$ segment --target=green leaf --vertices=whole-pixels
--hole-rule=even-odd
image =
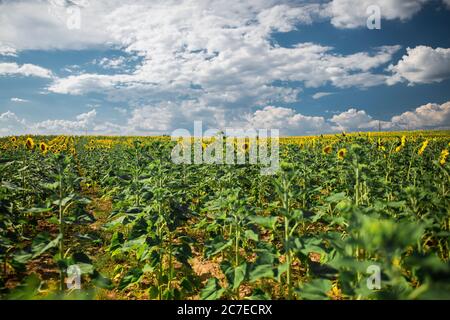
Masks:
[[[257,216],[250,216],[249,219],[252,222],[262,227],[270,229],[275,229],[275,226],[279,218],[270,216],[269,217]]]
[[[110,290],[114,288],[114,286],[111,280],[96,271],[94,273],[93,280],[93,284],[97,287],[104,289]]]
[[[304,284],[301,288],[296,290],[302,299],[309,300],[326,300],[330,298],[326,294],[331,290],[332,286],[332,281],[325,279],[315,279],[311,281]]]
[[[142,270],[137,268],[134,268],[128,271],[128,272],[121,280],[118,287],[119,290],[122,290],[135,283],[139,281],[141,278],[143,274],[143,272]]]
[[[254,282],[262,278],[274,278],[274,274],[273,267],[274,266],[266,264],[264,265],[257,265],[249,274],[249,278],[250,282]]]
[[[41,239],[36,239],[33,241],[32,250],[33,254],[32,257],[33,259],[39,256],[48,250],[52,248],[57,247],[59,243],[62,238],[62,234],[59,234],[56,238],[46,243],[42,241],[42,237]],[[42,236],[46,237],[45,235]]]
[[[43,213],[47,212],[52,211],[52,208],[30,208],[25,211],[25,213],[30,213],[34,214]]]
[[[257,241],[259,240],[259,238],[258,234],[253,231],[254,230],[249,229],[247,231],[246,229],[244,236],[245,234],[245,238],[250,240]]]
[[[200,293],[200,298],[203,300],[216,300],[221,298],[225,290],[220,285],[217,279],[215,278],[210,278],[205,286]]]
[[[39,293],[39,289],[41,284],[41,280],[38,275],[33,273],[25,278],[23,282],[18,286],[8,295],[8,299],[13,300],[30,300],[36,298]]]
[[[240,285],[245,278],[246,274],[247,265],[245,262],[243,263],[234,269],[234,275],[233,290],[236,290]]]
[[[233,241],[231,239],[227,241],[222,238],[224,237],[218,236],[212,241],[206,245],[205,255],[209,258],[231,246]]]
[[[326,202],[331,203],[336,203],[340,202],[344,200],[347,200],[348,198],[345,193],[346,192],[342,192],[340,193],[336,193],[329,196],[325,199]]]
[[[289,265],[286,261],[285,263],[278,265],[277,272],[277,277],[278,281],[281,281],[281,276],[286,272],[287,272]]]
[[[149,297],[151,299],[157,299],[159,296],[159,290],[157,286],[151,286],[148,291]]]

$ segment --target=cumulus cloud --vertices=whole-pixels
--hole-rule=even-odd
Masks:
[[[96,117],[97,113],[95,109],[85,113],[81,114],[77,116],[75,120],[47,120],[33,124],[31,127],[34,132],[50,134],[75,134],[84,133],[85,130],[89,130],[92,126]]]
[[[95,110],[90,111],[79,115],[73,120],[48,120],[37,122],[31,122],[18,117],[15,113],[8,111],[0,115],[0,135],[36,134],[83,134],[87,131],[91,132],[95,126],[95,119],[97,114]]]
[[[408,111],[392,118],[391,122],[394,126],[402,128],[418,129],[435,128],[450,128],[450,101],[442,104],[429,103],[425,105],[421,106],[417,108],[413,111]]]
[[[384,130],[428,129],[450,129],[450,101],[442,104],[438,104],[430,103],[419,107],[413,110],[397,115],[386,121],[384,120],[375,119],[364,110],[359,110],[355,108],[349,108],[348,110],[335,115],[328,119],[320,116],[306,116],[299,113],[292,109],[279,107],[269,106],[257,111],[246,118],[248,122],[247,126],[254,128],[280,129],[280,132],[285,135],[303,135],[345,131],[364,131],[377,130],[380,128]]]
[[[306,116],[296,112],[294,109],[272,106],[268,106],[261,110],[258,110],[251,115],[247,117],[248,125],[246,126],[258,129],[280,129],[283,134],[295,135],[299,133],[304,134],[315,134],[322,131],[329,131],[328,125],[323,117]]]
[[[388,69],[393,73],[392,77],[388,80],[388,84],[394,84],[403,81],[413,84],[440,82],[446,79],[450,78],[450,49],[440,48],[433,49],[433,48],[426,46],[418,46],[414,48],[407,48],[407,54],[403,56],[401,60],[395,65],[390,65]]]
[[[225,119],[226,110],[215,107],[209,107],[203,104],[193,103],[189,101],[185,101],[180,104],[176,104],[169,101],[147,106],[139,107],[132,110],[131,115],[127,122],[127,126],[135,132],[149,134],[160,134],[167,133],[179,128],[188,128],[192,127],[194,121],[202,121],[205,127],[222,128],[231,123],[231,119],[230,115]]]
[[[130,110],[125,124],[99,123],[93,113],[85,123],[83,119],[67,120],[51,120],[47,123],[35,124],[31,127],[42,131],[47,124],[54,132],[68,128],[81,131],[80,126],[95,132],[160,133],[180,127],[192,125],[193,120],[202,120],[215,127],[230,125],[281,125],[286,118],[286,131],[298,134],[351,128],[364,129],[374,120],[364,111],[353,108],[330,119],[303,115],[292,109],[275,107],[280,104],[297,102],[301,98],[302,87],[315,88],[328,85],[338,88],[358,87],[364,88],[402,81],[417,83],[438,81],[447,77],[443,69],[418,70],[424,58],[412,51],[388,69],[392,74],[380,70],[386,67],[401,47],[396,45],[372,48],[359,52],[340,54],[332,47],[309,42],[283,47],[274,42],[273,33],[293,31],[299,26],[329,19],[337,28],[353,28],[364,25],[367,17],[365,10],[369,3],[380,5],[384,19],[406,20],[420,10],[425,0],[365,0],[361,1],[335,0],[330,2],[257,0],[241,1],[198,0],[150,1],[143,0],[131,1],[107,0],[90,1],[85,5],[79,1],[0,1],[0,23],[4,28],[0,29],[0,40],[10,44],[19,50],[36,49],[82,49],[103,46],[124,51],[117,57],[96,60],[106,74],[75,72],[63,77],[54,77],[50,70],[29,64],[20,66],[15,63],[0,63],[0,75],[18,75],[53,78],[47,89],[52,93],[78,95],[97,93],[114,102],[127,103]],[[81,13],[81,29],[68,29],[67,24],[67,5],[77,3]],[[447,58],[439,49],[434,49],[432,61],[445,62]],[[312,98],[318,99],[330,93],[318,92]],[[128,57],[136,63],[129,64]],[[133,69],[123,68],[124,64]]]
[[[79,1],[52,0],[46,1],[22,1],[6,0],[0,2],[0,40],[9,43],[19,50],[82,49],[104,46],[111,41],[106,29],[102,26],[104,13],[109,11],[118,1],[114,0],[102,1],[84,1],[90,5],[85,6]],[[80,28],[71,28],[71,21],[79,17],[75,17],[80,12]]]
[[[26,134],[28,130],[28,128],[24,120],[17,117],[17,115],[10,111],[8,111],[0,115],[0,136],[4,136],[14,134]]]
[[[201,101],[216,108],[240,108],[247,111],[253,107],[298,101],[302,92],[299,86],[316,87],[328,84],[341,88],[354,87],[368,87],[385,84],[387,75],[378,74],[374,70],[390,62],[394,53],[399,50],[400,46],[387,46],[345,55],[335,53],[334,48],[312,43],[303,43],[287,48],[276,45],[272,40],[273,31],[284,32],[293,30],[298,26],[326,18],[326,4],[320,3],[315,4],[300,2],[277,2],[269,0],[255,0],[250,3],[214,1],[184,1],[162,2],[135,1],[131,4],[126,2],[106,6],[111,9],[96,19],[104,22],[103,27],[117,45],[129,54],[140,57],[140,62],[133,71],[125,72],[118,67],[115,74],[81,74],[55,79],[48,90],[55,93],[79,95],[91,92],[103,94],[112,101],[126,101],[132,104],[151,105],[169,101],[177,105],[186,100],[193,102]],[[103,66],[113,68],[121,64],[120,60],[102,59]],[[281,87],[274,84],[281,81],[285,84]]]
[[[49,70],[42,67],[31,64],[27,64],[19,65],[16,63],[0,63],[0,76],[8,76],[12,75],[25,76],[29,76],[45,78],[52,78],[52,72]]]
[[[380,8],[382,19],[389,20],[393,20],[397,19],[404,21],[410,18],[420,10],[424,4],[431,0],[410,0],[406,1],[402,0],[332,0],[329,4],[328,8],[332,25],[338,28],[352,28],[365,27],[369,14],[367,14],[367,7],[374,5]]]
[[[16,49],[8,45],[4,44],[0,42],[0,56],[10,56],[15,57],[17,56],[17,52]]]
[[[225,130],[226,128],[243,129],[279,129],[282,135],[309,135],[347,131],[365,131],[376,130],[380,127],[385,130],[428,129],[450,129],[450,101],[442,104],[429,103],[395,116],[388,120],[375,119],[362,109],[352,108],[328,118],[321,116],[315,116],[305,115],[291,108],[268,106],[250,113],[243,114],[235,113],[230,117],[227,110],[200,106],[196,107],[187,102],[182,106],[177,106],[171,103],[164,103],[135,108],[130,113],[126,123],[121,124],[98,120],[96,109],[79,115],[73,120],[48,120],[37,122],[28,122],[9,111],[0,115],[0,135],[23,134],[82,134],[151,135],[170,134],[173,130],[181,128],[191,130],[194,121],[202,121],[204,130],[209,129]]]

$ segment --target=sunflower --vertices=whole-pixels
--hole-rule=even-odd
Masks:
[[[422,145],[418,152],[419,153],[417,154],[421,156],[425,150],[429,142],[428,140],[425,140]]]
[[[322,150],[324,154],[330,154],[332,150],[332,149],[331,145],[328,145],[324,147],[323,150]]]
[[[441,164],[439,165],[444,165],[446,162],[449,155],[449,153],[448,149],[443,149],[445,150],[442,150],[440,157],[439,163]]]
[[[347,153],[347,149],[345,148],[343,148],[339,150],[337,154],[338,158],[338,159],[343,160],[345,157]]]
[[[240,143],[240,148],[241,152],[246,153],[250,150],[250,143],[245,142],[241,144]]]
[[[406,142],[406,136],[402,136],[395,150],[395,152],[398,152],[405,146]]]
[[[39,145],[39,147],[42,153],[45,154],[49,151],[49,148],[47,144],[43,142],[42,141]]]
[[[378,138],[377,142],[377,146],[378,150],[384,151],[385,149],[384,144],[380,138]]]
[[[13,143],[17,142],[17,138],[13,136],[13,137],[10,138],[10,141]]]
[[[35,146],[33,139],[30,136],[29,139],[28,137],[25,144],[26,146],[29,150],[33,150]]]
[[[337,284],[333,284],[330,290],[326,293],[328,297],[334,300],[338,300],[342,299],[342,293]]]

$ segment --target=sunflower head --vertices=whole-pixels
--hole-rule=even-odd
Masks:
[[[330,154],[332,150],[332,149],[331,145],[328,145],[323,148],[323,153],[326,154]]]
[[[30,136],[29,139],[28,137],[25,144],[26,146],[29,150],[33,150],[35,146],[33,139]]]
[[[379,137],[377,141],[377,146],[378,150],[385,151],[386,148],[385,147],[383,142]]]
[[[43,142],[42,141],[39,145],[39,149],[40,149],[42,153],[46,154],[48,152],[49,148],[47,144]]]
[[[17,138],[13,136],[13,137],[10,138],[10,140],[12,143],[16,143],[17,142]]]
[[[339,160],[343,160],[345,157],[347,153],[347,149],[345,148],[343,148],[339,150],[337,154]]]
[[[443,149],[445,150],[442,150],[440,157],[439,163],[441,164],[439,165],[444,165],[446,162],[449,155],[449,153],[448,149]]]
[[[406,136],[403,135],[401,138],[401,145],[402,147],[405,146],[406,142]]]
[[[247,142],[245,142],[240,145],[240,149],[243,153],[247,153],[250,149],[250,144]]]
[[[425,150],[429,142],[428,140],[425,140],[422,144],[421,148],[419,149],[418,154],[419,155],[421,156]]]

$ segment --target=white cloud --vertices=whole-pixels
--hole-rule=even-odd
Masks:
[[[330,121],[334,123],[337,130],[342,130],[346,131],[350,130],[367,129],[374,128],[378,125],[378,121],[376,121],[363,110],[358,110],[354,108],[351,108],[346,111],[339,114],[333,116]]]
[[[30,101],[25,99],[14,97],[9,100],[12,102],[23,103],[28,102]]]
[[[11,13],[7,16],[0,14],[0,23],[7,25],[7,30],[0,31],[0,40],[12,43],[20,49],[85,48],[98,45],[112,45],[126,52],[117,58],[105,58],[95,61],[110,72],[106,74],[80,73],[54,79],[48,88],[49,92],[64,94],[81,95],[92,92],[101,94],[112,102],[126,102],[132,106],[140,106],[133,115],[143,128],[155,127],[154,120],[140,119],[145,108],[163,108],[169,118],[178,119],[190,110],[202,109],[220,116],[227,109],[227,118],[235,119],[234,114],[243,114],[264,106],[296,102],[301,98],[302,86],[315,88],[328,84],[339,88],[356,87],[364,88],[385,84],[387,76],[373,71],[391,61],[400,46],[386,46],[346,55],[334,52],[334,48],[313,43],[301,43],[289,48],[281,47],[272,41],[273,31],[284,32],[294,30],[298,25],[307,24],[326,19],[329,13],[327,4],[268,0],[234,1],[230,2],[189,0],[159,1],[101,1],[89,1],[89,5],[81,10],[82,22],[80,30],[68,30],[52,9],[49,15],[47,4],[25,1],[18,2],[4,1],[0,7]],[[133,71],[122,68],[129,57],[139,63]],[[167,126],[169,120],[161,118],[160,128]],[[293,87],[278,86],[274,84],[281,81]],[[165,103],[171,103],[170,111],[163,107]],[[39,36],[32,33],[39,29]]]
[[[317,87],[327,84],[342,88],[351,87],[367,87],[385,84],[386,75],[378,74],[373,70],[390,62],[394,53],[399,50],[399,46],[388,46],[348,55],[335,53],[333,48],[311,43],[303,43],[286,49],[273,43],[272,35],[274,31],[286,32],[295,29],[298,24],[308,24],[319,19],[324,19],[326,5],[297,2],[277,2],[270,0],[254,0],[248,3],[241,2],[201,1],[189,1],[158,2],[136,1],[132,3],[115,4],[114,10],[110,10],[97,18],[115,43],[132,56],[140,56],[141,62],[134,70],[126,73],[117,67],[115,74],[81,74],[55,79],[48,90],[55,93],[81,95],[90,92],[105,94],[108,99],[115,101],[125,101],[133,105],[153,105],[166,101],[180,105],[182,100],[197,101],[219,108],[241,108],[244,112],[253,107],[298,101],[301,90],[298,86]],[[119,66],[122,62],[105,58],[101,63],[109,67]],[[292,83],[293,88],[274,86],[277,81]]]
[[[393,117],[388,121],[379,120],[375,119],[364,110],[360,110],[353,108],[335,115],[328,119],[320,116],[306,116],[299,113],[292,109],[269,106],[257,111],[253,114],[247,117],[247,126],[255,128],[280,129],[280,132],[285,135],[304,135],[325,133],[329,132],[378,130],[380,127],[382,130],[431,129],[450,129],[450,101],[440,105],[431,103],[419,107],[415,109]]]
[[[105,20],[101,18],[119,1],[112,0],[104,1],[88,1],[89,6],[85,7],[79,5],[77,6],[80,10],[80,29],[70,29],[70,24],[75,14],[78,14],[74,10],[76,1],[55,0],[45,1],[23,1],[5,0],[0,3],[0,41],[9,43],[19,50],[48,49],[81,49],[104,46],[111,40],[105,27]]]
[[[16,63],[0,63],[0,76],[4,76],[4,75],[8,76],[12,75],[27,76],[31,76],[45,78],[52,78],[52,72],[49,70],[42,67],[31,64],[24,64],[20,66]]]
[[[57,93],[66,94],[80,95],[89,92],[103,92],[108,89],[110,90],[119,88],[123,83],[127,82],[127,80],[131,79],[131,76],[125,75],[113,75],[83,74],[81,75],[71,76],[64,78],[56,78],[49,88],[49,91]]]
[[[411,53],[389,69],[395,76],[377,71],[390,63],[401,46],[385,46],[351,54],[339,54],[334,48],[314,43],[300,43],[287,48],[279,46],[272,37],[274,31],[283,32],[294,30],[299,25],[330,18],[332,23],[339,28],[351,28],[365,25],[365,4],[380,4],[384,19],[408,19],[420,9],[425,0],[400,1],[396,0],[367,0],[359,1],[335,0],[330,3],[313,4],[301,1],[277,1],[273,0],[227,1],[212,0],[134,1],[105,0],[91,1],[82,10],[81,30],[69,30],[66,25],[64,0],[54,0],[50,12],[46,1],[0,1],[0,24],[5,27],[0,30],[0,41],[13,45],[17,50],[36,49],[81,49],[100,46],[123,50],[123,57],[96,60],[100,65],[108,70],[108,74],[84,73],[79,70],[66,77],[54,78],[47,91],[62,94],[81,95],[92,92],[101,94],[113,102],[126,102],[133,107],[126,124],[101,123],[91,120],[84,126],[96,132],[157,133],[189,125],[195,120],[204,120],[208,125],[221,127],[232,124],[268,124],[281,125],[286,117],[286,130],[290,132],[318,132],[339,127],[365,128],[365,122],[376,121],[352,108],[344,114],[336,115],[335,122],[325,118],[302,115],[292,109],[275,107],[279,103],[290,103],[300,100],[303,87],[318,88],[327,84],[339,88],[356,87],[365,88],[403,80],[413,83],[444,77],[437,70],[414,72],[402,65],[411,65],[417,58]],[[32,75],[48,78],[52,77],[51,71],[32,65],[20,66],[14,63],[0,63],[0,75]],[[46,124],[54,131],[72,128],[78,131],[81,120],[55,120],[33,127],[43,131]],[[132,71],[121,68],[128,58],[140,63]],[[277,86],[278,82],[289,85],[293,88]],[[313,98],[323,97],[325,93],[318,92]]]
[[[91,132],[94,128],[95,124],[95,119],[97,114],[95,110],[93,110],[76,116],[75,120],[47,120],[39,122],[30,122],[20,118],[14,113],[10,111],[0,114],[0,136],[10,135],[33,134],[83,134],[87,131]]]
[[[378,130],[379,126],[384,130],[429,129],[450,129],[450,101],[442,104],[430,103],[393,117],[387,121],[375,119],[364,110],[352,108],[328,118],[321,116],[314,116],[304,115],[290,108],[267,106],[248,114],[233,113],[231,116],[227,110],[193,105],[189,102],[185,102],[183,106],[177,106],[171,103],[163,103],[156,105],[135,108],[131,113],[126,123],[121,124],[101,121],[97,118],[97,113],[95,109],[77,116],[72,120],[47,120],[39,122],[28,122],[18,117],[10,111],[0,114],[0,135],[23,134],[104,134],[127,135],[150,135],[169,134],[174,130],[180,128],[191,129],[194,120],[202,120],[204,130],[212,128],[222,130],[229,128],[279,129],[282,135],[308,135],[346,131],[357,131]]]
[[[313,93],[312,98],[316,100],[321,98],[324,97],[329,96],[335,94],[334,92],[318,92],[314,94]]]
[[[450,128],[450,101],[442,104],[429,103],[421,106],[417,108],[413,111],[409,111],[402,114],[398,116],[394,116],[391,121],[393,125],[402,128],[416,129],[427,128]]]
[[[103,58],[98,61],[95,60],[94,63],[100,65],[102,68],[107,69],[123,69],[126,65],[126,63],[130,60],[125,57],[122,56],[115,58]]]
[[[78,134],[83,133],[88,130],[93,126],[97,113],[95,109],[85,113],[81,114],[77,116],[75,120],[47,120],[30,125],[33,132],[49,134]]]
[[[28,128],[24,120],[17,117],[13,112],[8,111],[0,115],[0,136],[3,136],[15,134],[26,134],[28,130],[27,131]]]
[[[0,43],[0,56],[7,56],[16,57],[17,55],[17,50],[12,47],[8,45],[4,44],[1,41]]]
[[[247,117],[248,125],[246,126],[258,129],[280,129],[282,134],[288,134],[293,135],[301,133],[302,134],[314,134],[329,130],[329,126],[323,117],[306,116],[296,112],[295,110],[288,108],[268,106],[261,110],[258,110],[251,115]]]
[[[223,128],[228,124],[233,122],[231,111],[227,113],[224,109],[206,106],[200,103],[193,103],[189,101],[185,101],[180,104],[176,104],[171,102],[165,102],[153,105],[135,108],[131,113],[131,117],[127,120],[127,127],[133,131],[142,134],[159,134],[168,133],[178,128],[189,128],[193,126],[194,121],[202,121],[204,127]]]
[[[350,28],[365,27],[367,19],[370,16],[366,13],[367,7],[374,5],[380,8],[382,19],[389,20],[399,19],[399,20],[404,21],[410,18],[419,11],[428,0],[346,0],[334,0],[329,3],[329,13],[331,17],[331,23],[338,28]]]
[[[388,81],[388,84],[393,84],[405,80],[411,84],[440,82],[446,79],[450,78],[450,49],[440,48],[433,49],[433,48],[426,46],[418,46],[414,48],[407,48],[407,54],[403,56],[401,60],[395,65],[390,65],[388,69],[394,74]]]

